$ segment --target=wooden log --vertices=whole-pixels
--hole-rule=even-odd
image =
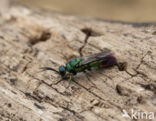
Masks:
[[[29,8],[19,4],[12,3],[5,14],[8,17],[1,16],[0,33],[0,120],[25,121],[105,121],[114,121],[133,120],[129,117],[123,117],[123,111],[126,111],[131,117],[131,110],[146,112],[156,112],[156,46],[156,28],[155,24],[145,23],[147,24],[128,23],[107,21],[93,18],[84,18],[66,15],[46,10]],[[76,57],[89,55],[103,50],[105,47],[113,51],[119,62],[127,62],[127,69],[123,71],[119,71],[117,67],[113,67],[108,69],[95,69],[90,72],[77,74],[68,89],[67,86],[69,81],[63,81],[57,84],[55,84],[61,77],[54,72],[50,71],[41,72],[40,68],[44,66],[52,67],[57,69],[60,65],[64,64],[72,58]]]

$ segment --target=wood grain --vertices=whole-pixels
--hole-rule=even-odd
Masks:
[[[6,14],[8,16],[6,20],[1,15],[0,34],[0,120],[25,121],[106,121],[118,121],[131,120],[131,119],[122,117],[124,108],[128,113],[133,109],[140,111],[151,112],[156,112],[156,46],[156,26],[153,24],[140,24],[130,23],[114,22],[90,18],[83,18],[60,14],[50,11],[30,8],[13,3]],[[111,49],[113,51],[119,62],[128,62],[127,69],[124,71],[119,71],[117,67],[106,69],[95,69],[90,72],[85,73],[81,73],[75,76],[74,80],[67,89],[68,81],[59,82],[56,86],[55,84],[61,77],[54,72],[48,71],[42,72],[39,67],[47,66],[52,67],[57,69],[60,65],[64,64],[72,58],[76,57],[89,55],[103,50],[105,48]]]

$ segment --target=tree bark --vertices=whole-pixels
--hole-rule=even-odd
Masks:
[[[156,40],[156,25],[148,23],[144,24],[116,22],[108,21],[92,18],[85,18],[66,15],[46,10],[38,9],[34,9],[12,3],[4,15],[8,17],[1,16],[0,29],[0,120],[25,121],[107,121],[116,121],[133,120],[129,117],[123,117],[123,110],[127,112],[131,117],[131,110],[146,112],[156,112]],[[40,68],[46,66],[58,69],[59,65],[63,65],[72,58],[77,57],[90,55],[94,53],[100,52],[105,48],[111,49],[118,60],[118,62],[127,62],[127,68],[123,71],[119,71],[117,67],[113,67],[108,69],[94,69],[90,72],[76,74],[68,89],[67,87],[69,82],[66,80],[56,84],[55,83],[61,78],[57,73],[50,71],[41,71]]]

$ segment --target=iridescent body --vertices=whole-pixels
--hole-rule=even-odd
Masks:
[[[93,67],[108,67],[113,65],[116,64],[116,58],[113,56],[109,55],[105,57],[98,60],[92,61],[94,62],[89,62],[89,63],[82,65],[78,65],[81,64],[82,61],[83,63],[84,59],[82,58],[78,58],[70,60],[66,65],[66,71],[68,71],[68,72],[73,74],[74,75],[79,72],[84,72],[85,70],[89,70]]]
[[[112,66],[116,64],[117,64],[116,58],[113,56],[111,51],[107,49],[108,50],[102,51],[104,52],[99,53],[86,57],[81,57],[73,59],[66,63],[66,66],[60,66],[59,69],[60,74],[63,76],[65,75],[66,71],[74,75],[75,75],[80,72],[85,72],[85,70],[89,70],[93,67],[100,67],[104,68]]]
[[[67,71],[70,75],[70,79],[68,80],[71,80],[73,74],[74,75],[75,75],[80,72],[85,72],[87,70],[91,70],[91,68],[95,67],[99,67],[104,68],[109,67],[115,65],[117,65],[117,61],[115,57],[114,57],[112,53],[109,49],[105,49],[103,52],[99,53],[86,57],[80,57],[73,59],[68,62],[67,62],[65,66],[61,65],[59,68],[59,71],[56,70],[52,68],[48,67],[45,67],[42,69],[47,70],[51,70],[56,72],[62,76],[62,78],[66,77],[66,73]]]

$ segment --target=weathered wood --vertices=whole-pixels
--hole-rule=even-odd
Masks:
[[[6,14],[8,16],[5,19],[1,16],[0,35],[0,120],[10,120],[14,121],[18,120],[37,121],[53,121],[57,120],[62,121],[66,120],[79,121],[119,121],[130,120],[132,119],[123,117],[123,109],[130,113],[131,109],[137,111],[152,112],[156,112],[156,46],[156,26],[152,24],[136,24],[116,22],[112,22],[90,18],[81,18],[58,14],[50,11],[40,10],[36,10],[15,4],[11,6]],[[70,59],[74,57],[89,55],[93,53],[99,52],[105,48],[108,48],[112,50],[120,62],[127,62],[128,64],[126,71],[119,71],[117,67],[101,70],[96,69],[91,72],[87,72],[87,74],[81,73],[75,76],[74,79],[69,88],[66,88],[69,82],[63,81],[56,85],[54,84],[61,78],[56,73],[49,71],[43,72],[38,68],[45,66],[53,67],[57,69],[59,65],[64,64]]]

